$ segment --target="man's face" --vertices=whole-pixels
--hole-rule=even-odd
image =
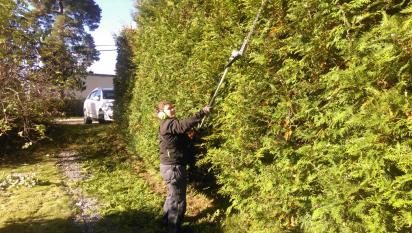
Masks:
[[[173,105],[164,105],[164,109],[163,110],[169,118],[174,118],[175,116],[175,110]]]

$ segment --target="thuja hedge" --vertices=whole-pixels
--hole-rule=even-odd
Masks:
[[[410,232],[412,228],[412,97],[412,4],[408,0],[400,1],[339,1],[313,0],[303,1],[267,1],[257,28],[244,57],[232,67],[212,113],[205,126],[203,147],[206,151],[197,164],[208,164],[221,186],[220,192],[230,198],[232,204],[226,213],[235,215],[238,223],[231,221],[226,224],[242,224],[239,228],[250,232]],[[169,1],[142,1],[138,3],[137,30],[129,40],[132,52],[133,72],[120,77],[120,87],[126,79],[129,90],[118,94],[118,98],[129,96],[120,115],[128,115],[125,125],[131,138],[131,146],[153,169],[158,167],[158,122],[153,115],[155,103],[164,98],[176,101],[178,116],[188,116],[206,104],[215,87],[231,51],[239,48],[261,3],[257,0],[231,0],[209,1],[195,0]]]

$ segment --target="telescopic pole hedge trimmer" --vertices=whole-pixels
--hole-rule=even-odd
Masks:
[[[239,51],[235,50],[233,50],[228,62],[225,66],[225,67],[224,71],[215,91],[208,104],[208,106],[212,107],[216,98],[218,94],[218,92],[226,76],[229,69],[233,63],[241,57],[244,53],[251,37],[256,26],[261,13],[263,9],[266,2],[266,0],[262,0],[261,6],[255,18],[251,28],[249,32],[245,38],[241,47]],[[202,128],[204,122],[206,118],[206,115],[202,120],[198,127],[199,129]]]

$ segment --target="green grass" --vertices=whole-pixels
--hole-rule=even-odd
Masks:
[[[137,156],[133,156],[129,154],[123,141],[117,133],[116,125],[112,124],[102,131],[96,132],[94,137],[87,139],[88,146],[79,148],[80,155],[83,159],[85,172],[86,171],[93,176],[91,178],[79,184],[81,188],[91,195],[98,198],[100,205],[100,213],[104,219],[97,224],[97,231],[107,228],[107,226],[111,226],[114,232],[120,232],[124,233],[133,232],[149,233],[154,232],[165,232],[160,225],[160,221],[165,194],[166,187],[162,187],[162,182],[160,176],[157,171],[144,171],[143,164],[137,160]],[[193,188],[191,188],[192,192],[188,196],[188,208],[186,221],[184,224],[184,229],[191,229],[192,233],[212,232],[216,233],[221,232],[221,226],[216,220],[216,215],[214,214],[217,209],[209,203],[201,203],[209,201],[201,193],[193,194]],[[194,205],[201,210],[190,210]],[[136,171],[136,167],[139,167],[139,172]]]
[[[79,211],[74,204],[73,198],[66,192],[65,184],[73,188],[81,188],[89,197],[98,199],[100,217],[94,225],[94,232],[111,232],[124,233],[135,232],[144,233],[165,232],[160,223],[165,192],[158,172],[148,172],[140,167],[144,166],[137,160],[137,155],[131,156],[128,152],[125,145],[116,128],[116,124],[111,124],[95,125],[56,125],[48,129],[50,140],[34,147],[22,154],[18,153],[1,159],[0,182],[15,173],[20,173],[28,179],[26,183],[5,189],[0,191],[0,233],[56,232],[71,233],[82,232],[82,229],[74,224],[73,219]],[[221,213],[203,194],[199,193],[192,186],[188,201],[188,213],[184,227],[194,233],[211,232],[222,232],[220,223]],[[55,155],[62,151],[72,150],[77,151],[85,173],[90,175],[89,179],[72,182],[67,182],[56,166],[57,159]],[[34,186],[26,185],[32,181],[36,184]]]
[[[49,128],[49,140],[45,140],[38,145],[34,146],[28,150],[22,151],[17,149],[14,154],[9,154],[0,158],[0,184],[3,183],[3,189],[0,189],[0,233],[29,233],[59,232],[68,233],[81,232],[80,228],[74,224],[73,218],[78,212],[73,200],[66,190],[65,183],[65,178],[58,169],[56,165],[57,159],[55,156],[60,150],[76,150],[84,146],[84,143],[87,138],[103,130],[106,126],[60,125]],[[16,182],[22,183],[12,186],[9,185]],[[15,178],[16,175],[22,177],[21,180]]]
[[[97,197],[101,204],[100,208],[100,212],[104,220],[97,224],[97,229],[104,229],[110,226],[115,226],[114,232],[136,232],[136,228],[140,232],[160,232],[160,228],[159,219],[161,214],[160,209],[163,199],[160,195],[153,193],[144,181],[137,176],[126,162],[118,164],[111,163],[110,159],[106,158],[101,160],[86,161],[86,169],[93,174],[92,178],[81,184],[81,188],[93,196]]]
[[[18,173],[27,177],[31,177],[36,183],[32,186],[25,184],[9,187],[4,190],[0,190],[0,232],[15,233],[23,233],[28,232],[32,233],[55,232],[77,232],[77,229],[70,219],[77,212],[73,207],[72,201],[65,191],[62,181],[62,177],[55,165],[55,161],[44,154],[35,153],[29,157],[25,156],[15,159],[11,159],[13,164],[1,164],[0,181],[5,181],[8,176]]]

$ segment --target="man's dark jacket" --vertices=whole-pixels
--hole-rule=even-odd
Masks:
[[[161,121],[160,126],[159,132],[160,146],[160,163],[166,165],[186,165],[189,161],[193,155],[191,154],[190,145],[190,140],[187,135],[187,131],[200,122],[205,114],[202,110],[194,115],[196,116],[191,117],[181,120],[174,118],[169,118]]]

